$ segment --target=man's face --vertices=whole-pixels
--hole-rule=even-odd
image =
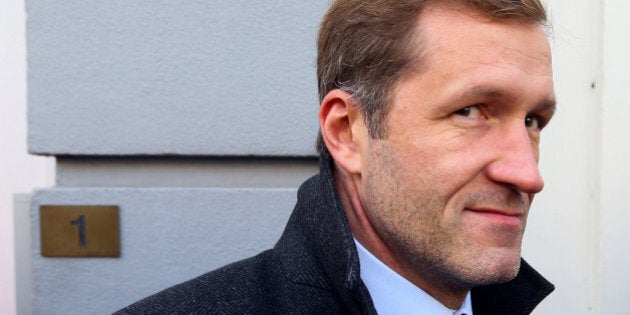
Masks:
[[[470,12],[437,7],[424,12],[419,26],[424,50],[420,69],[402,78],[392,93],[386,139],[368,139],[364,151],[360,190],[361,202],[371,222],[401,265],[422,275],[424,281],[439,281],[442,285],[468,288],[483,284],[507,281],[515,276],[519,268],[521,240],[533,195],[544,187],[537,167],[540,130],[553,115],[554,101],[550,50],[546,36],[539,25],[510,21],[497,22]]]

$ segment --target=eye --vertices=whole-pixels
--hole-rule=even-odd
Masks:
[[[544,122],[542,118],[539,116],[530,114],[525,117],[525,126],[528,128],[537,130],[541,130],[544,126]]]
[[[455,114],[458,115],[471,118],[478,118],[482,117],[482,114],[479,105],[470,105],[472,106],[468,106],[456,111]]]

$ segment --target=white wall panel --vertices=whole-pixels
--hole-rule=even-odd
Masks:
[[[598,284],[598,227],[600,207],[600,181],[601,93],[601,27],[600,2],[588,0],[566,1],[547,1],[553,29],[550,37],[553,51],[554,76],[558,105],[556,114],[548,128],[543,131],[540,164],[542,174],[545,180],[545,189],[535,197],[524,242],[524,256],[544,275],[556,285],[556,291],[541,304],[534,314],[599,314]]]
[[[0,185],[0,314],[14,314],[16,310],[16,283],[15,270],[21,267],[14,264],[15,258],[14,252],[24,249],[15,247],[16,234],[28,233],[27,226],[14,226],[14,205],[21,204],[23,200],[15,195],[19,193],[29,193],[35,187],[44,187],[54,184],[54,160],[49,158],[29,156],[26,151],[26,57],[25,34],[25,16],[23,0],[2,0],[0,4]]]
[[[630,115],[630,42],[627,37],[630,24],[627,16],[630,11],[630,2],[622,0],[604,0],[603,66],[604,83],[603,87],[602,160],[602,197],[601,238],[600,242],[601,252],[600,278],[601,284],[601,314],[613,314],[626,312],[630,295],[630,271],[627,270],[630,265],[630,205],[630,186],[628,182],[630,178],[630,125],[627,120]]]

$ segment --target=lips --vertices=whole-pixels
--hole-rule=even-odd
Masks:
[[[506,210],[494,209],[473,209],[467,208],[466,211],[481,217],[491,223],[506,226],[520,227],[522,222],[523,215],[519,212]]]

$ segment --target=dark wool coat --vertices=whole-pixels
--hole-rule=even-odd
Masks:
[[[282,236],[273,249],[265,251],[254,257],[231,264],[158,293],[121,310],[115,314],[376,314],[369,292],[360,278],[358,255],[347,220],[336,190],[332,175],[330,157],[320,159],[320,173],[303,183],[298,192],[298,201]],[[523,259],[519,274],[510,282],[474,288],[471,294],[474,315],[493,314],[529,314],[543,298],[553,291],[554,287],[526,263]]]

